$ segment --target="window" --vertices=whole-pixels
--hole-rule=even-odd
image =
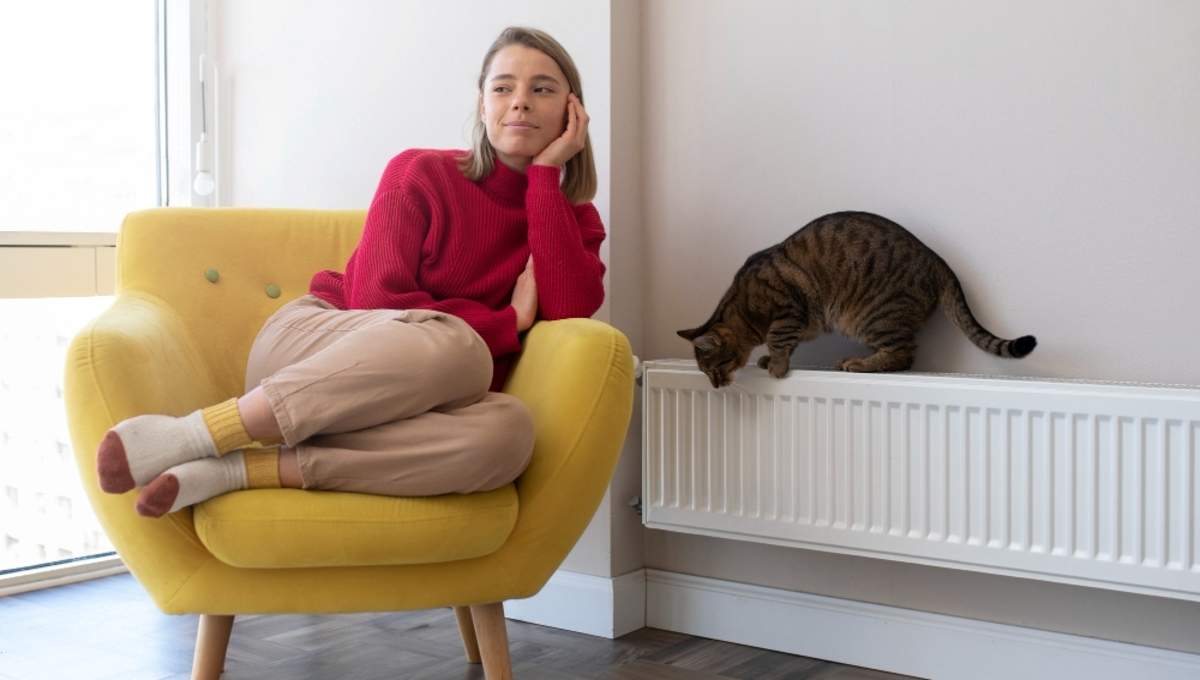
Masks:
[[[83,325],[111,302],[111,297],[0,299],[0,316],[6,321],[0,328],[0,478],[5,496],[0,501],[0,535],[4,536],[4,548],[0,556],[0,571],[30,567],[49,560],[71,559],[113,550],[91,511],[81,485],[69,439],[62,395],[62,369],[69,340]]]
[[[165,88],[159,85],[173,74],[185,83],[172,105],[180,111],[183,139],[174,148],[189,147],[191,37],[180,41],[183,54],[171,70],[166,70],[167,11],[178,12],[185,33],[198,3],[181,0],[130,2],[126,0],[57,0],[53,2],[0,2],[0,87],[6,104],[0,110],[0,316],[0,464],[0,591],[14,572],[55,561],[71,560],[112,551],[82,490],[66,426],[62,389],[62,368],[71,337],[112,301],[116,231],[125,213],[164,204],[169,194]],[[173,162],[185,172],[191,160],[187,151]],[[183,195],[175,204],[189,204],[190,195]]]
[[[39,232],[113,232],[128,211],[158,205],[156,98],[156,16],[154,4],[124,0],[58,0],[51,2],[6,2],[0,7],[0,88],[7,103],[0,111],[0,231]]]

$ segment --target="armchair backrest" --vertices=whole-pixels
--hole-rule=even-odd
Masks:
[[[360,238],[366,214],[365,210],[333,211],[275,209],[204,209],[166,208],[134,212],[125,219],[118,239],[116,294],[155,297],[176,313],[183,329],[208,367],[218,399],[241,395],[244,388],[244,371],[250,347],[263,322],[283,304],[307,292],[312,274],[323,269],[342,270]],[[179,238],[181,232],[187,232],[188,238]]]

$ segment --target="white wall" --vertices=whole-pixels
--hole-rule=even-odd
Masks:
[[[477,79],[485,50],[505,26],[528,25],[550,31],[571,53],[582,74],[587,107],[594,121],[591,130],[603,171],[608,169],[608,2],[595,0],[567,4],[544,0],[493,3],[480,0],[439,3],[410,0],[334,1],[210,0],[213,11],[210,32],[222,71],[227,157],[228,196],[232,205],[328,208],[366,208],[388,159],[406,148],[465,148],[478,98]],[[596,203],[607,209],[607,187],[602,187]]]
[[[629,337],[635,355],[644,356],[644,315],[645,311],[644,260],[645,227],[642,220],[643,174],[642,105],[641,0],[614,0],[611,4],[611,196],[610,261],[608,293],[611,304],[610,322]],[[641,493],[641,400],[636,392],[631,427],[609,491],[610,541],[612,548],[612,575],[622,575],[644,566],[644,531],[640,517],[627,502]]]
[[[873,0],[770,1],[646,0],[643,6],[643,219],[645,226],[645,343],[647,358],[686,356],[690,349],[674,332],[704,322],[746,255],[779,241],[818,215],[847,208],[878,212],[902,223],[943,256],[962,278],[970,304],[984,325],[1001,335],[1036,334],[1040,347],[1024,361],[994,359],[975,348],[938,312],[923,334],[915,369],[923,370],[1200,384],[1195,348],[1200,326],[1196,293],[1200,283],[1200,4],[1192,2]],[[647,567],[1200,653],[1200,605],[1195,604],[888,562],[647,531]],[[828,365],[843,353],[866,350],[828,337],[798,349],[794,363]]]

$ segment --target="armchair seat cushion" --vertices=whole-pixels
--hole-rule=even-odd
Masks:
[[[469,559],[491,554],[506,542],[518,518],[518,496],[513,483],[489,492],[416,498],[387,497],[352,493],[282,489],[249,490],[222,495],[195,506],[193,518],[198,537],[216,558],[231,566],[246,568],[280,568],[424,564]]]

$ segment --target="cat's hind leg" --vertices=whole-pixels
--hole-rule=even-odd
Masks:
[[[837,361],[836,366],[839,370],[854,372],[885,372],[906,370],[912,366],[917,346],[914,336],[906,334],[895,334],[886,338],[884,342],[871,343],[867,345],[876,352],[868,357],[845,357]]]
[[[861,358],[857,357],[844,357],[836,362],[836,367],[840,370],[851,372],[880,372],[901,371],[910,368],[913,362],[914,352],[876,351],[873,355]]]
[[[875,352],[867,357],[846,357],[839,360],[836,364],[837,369],[852,372],[885,372],[906,370],[911,367],[917,348],[916,336],[921,326],[921,317],[913,315],[899,318],[885,314],[884,321],[889,323],[870,324],[865,331],[860,329],[856,333],[848,334],[851,338],[861,342]]]

